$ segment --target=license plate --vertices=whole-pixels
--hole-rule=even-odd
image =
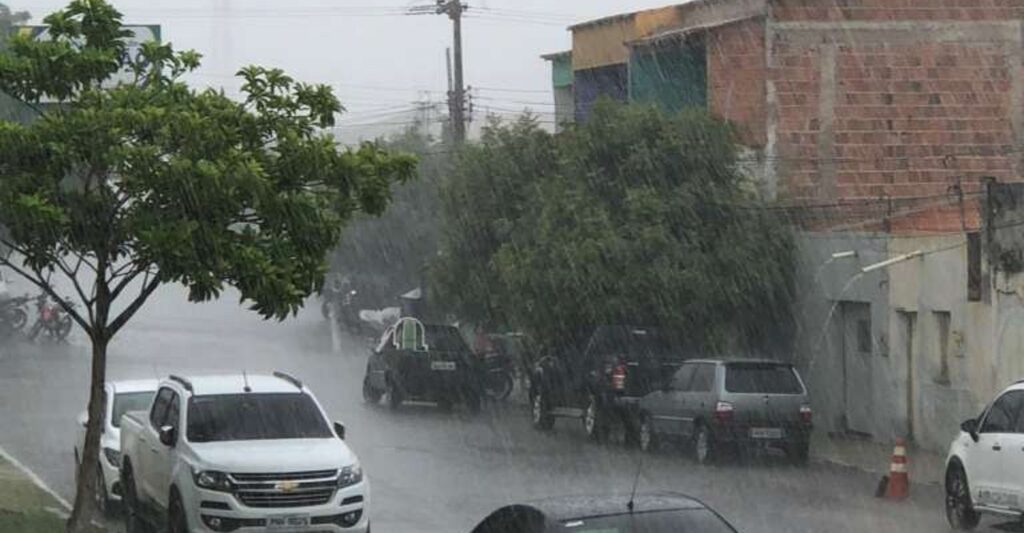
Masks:
[[[456,371],[456,362],[437,361],[433,361],[431,364],[431,370],[448,371]]]
[[[300,528],[308,527],[310,523],[310,519],[308,515],[280,515],[267,518],[267,529],[274,531],[285,531]]]
[[[758,439],[780,439],[784,436],[781,428],[750,428],[750,434],[751,438]]]

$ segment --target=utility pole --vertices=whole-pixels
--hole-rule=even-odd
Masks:
[[[466,136],[466,96],[463,73],[462,32],[462,14],[470,7],[459,0],[436,0],[436,6],[417,6],[409,9],[408,14],[425,14],[429,13],[446,14],[452,20],[453,28],[454,81],[448,92],[449,113],[453,138],[456,145],[460,145],[464,143]]]

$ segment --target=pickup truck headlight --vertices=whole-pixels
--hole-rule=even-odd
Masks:
[[[225,473],[217,471],[194,471],[193,474],[195,483],[198,487],[211,490],[226,492],[231,492],[233,488],[232,484]]]
[[[360,483],[363,478],[363,473],[360,465],[358,463],[345,467],[342,469],[338,479],[338,488],[345,488]]]
[[[121,455],[120,451],[111,448],[105,447],[102,450],[102,451],[108,463],[114,467],[119,469],[121,465]]]

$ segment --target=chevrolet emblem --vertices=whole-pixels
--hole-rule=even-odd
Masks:
[[[299,482],[295,481],[282,481],[277,484],[275,488],[281,492],[288,493],[293,491],[299,487]]]

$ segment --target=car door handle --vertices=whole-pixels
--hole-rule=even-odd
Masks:
[[[1001,451],[1002,449],[1001,445],[997,443],[992,445],[992,450],[997,451]]]

